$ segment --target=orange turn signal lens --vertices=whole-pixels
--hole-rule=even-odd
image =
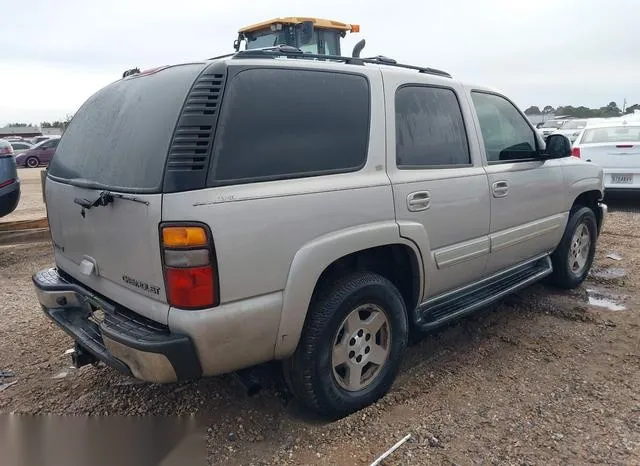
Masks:
[[[351,27],[351,32],[354,33],[359,33],[360,31],[360,25],[354,24],[352,24]]]
[[[164,227],[162,231],[163,247],[181,247],[202,246],[206,246],[208,242],[207,234],[204,228],[200,227],[188,227]]]

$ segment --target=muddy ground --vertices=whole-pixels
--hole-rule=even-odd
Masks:
[[[207,420],[209,461],[213,464],[370,464],[377,456],[410,432],[412,439],[397,450],[384,464],[640,464],[640,253],[638,249],[640,216],[631,209],[611,213],[599,243],[593,274],[580,289],[566,294],[538,284],[488,309],[429,335],[409,350],[400,375],[391,392],[377,404],[340,421],[326,424],[314,418],[286,396],[270,365],[264,368],[266,389],[250,399],[231,376],[163,386],[136,382],[107,368],[86,367],[72,371],[64,351],[72,346],[71,340],[44,317],[31,290],[30,274],[51,264],[50,246],[42,244],[0,248],[0,369],[12,369],[16,383],[0,392],[0,412],[108,415],[195,414]]]

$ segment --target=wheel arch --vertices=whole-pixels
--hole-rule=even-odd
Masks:
[[[593,211],[597,221],[598,232],[599,234],[603,223],[603,215],[602,210],[598,208],[598,203],[602,200],[603,196],[602,192],[598,190],[589,190],[581,193],[575,198],[571,208],[571,213],[581,207],[589,207]]]
[[[423,263],[420,251],[414,243],[400,236],[398,226],[395,222],[380,222],[331,233],[305,244],[295,255],[290,268],[283,296],[283,307],[273,356],[278,360],[290,356],[296,349],[306,319],[309,306],[314,295],[321,286],[339,276],[344,271],[368,270],[381,274],[398,286],[408,308],[416,305],[423,292]],[[399,273],[394,276],[389,272],[395,265],[399,267]],[[408,264],[410,268],[402,268]]]

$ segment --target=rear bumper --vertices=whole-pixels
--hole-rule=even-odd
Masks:
[[[58,273],[57,269],[47,269],[34,274],[33,280],[37,296],[45,314],[73,338],[84,349],[108,365],[124,373],[149,382],[163,383],[198,378],[203,374],[193,341],[186,335],[172,332],[167,327],[124,308],[98,295]],[[101,310],[104,317],[99,316]]]

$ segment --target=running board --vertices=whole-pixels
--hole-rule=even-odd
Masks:
[[[541,258],[507,270],[477,283],[431,299],[417,309],[417,325],[423,330],[429,330],[461,316],[486,306],[509,294],[536,282],[548,275],[552,272],[552,263],[548,255]]]

